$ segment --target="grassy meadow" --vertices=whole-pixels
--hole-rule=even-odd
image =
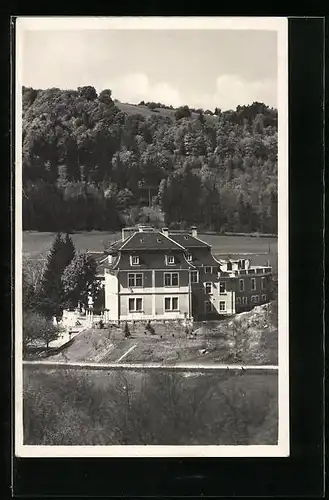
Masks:
[[[278,247],[276,238],[244,236],[232,236],[208,234],[200,234],[198,237],[211,245],[213,254],[219,257],[224,258],[229,256],[234,257],[250,257],[253,265],[264,265],[269,261],[275,271],[277,270],[277,255]],[[122,233],[112,233],[101,231],[92,231],[90,232],[77,232],[72,234],[73,241],[77,249],[81,251],[102,251],[107,247],[109,243],[120,238]],[[23,236],[23,256],[31,258],[44,258],[50,248],[56,233],[46,232],[24,231]]]
[[[130,115],[140,114],[146,118],[152,116],[157,116],[168,117],[174,120],[176,109],[159,108],[155,108],[155,110],[151,110],[151,109],[144,105],[138,105],[116,101],[115,104],[121,111]],[[207,114],[203,114],[205,119],[209,123],[213,123],[218,120],[217,116]],[[199,113],[191,112],[191,117],[194,119],[199,117]]]

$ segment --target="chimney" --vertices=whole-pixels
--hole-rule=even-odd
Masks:
[[[167,237],[169,236],[169,231],[167,227],[165,227],[162,229],[162,233]]]
[[[196,239],[197,235],[197,228],[196,226],[192,226],[191,229],[191,233],[192,237],[195,237]]]
[[[123,241],[129,237],[132,233],[133,229],[128,227],[124,227],[126,228],[122,228],[122,241]]]

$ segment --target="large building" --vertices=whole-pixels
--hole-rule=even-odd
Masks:
[[[212,254],[210,245],[198,238],[197,230],[194,226],[190,232],[171,232],[166,228],[159,230],[145,226],[135,228],[123,228],[121,240],[112,243],[102,256],[98,257],[98,275],[104,286],[104,305],[107,319],[114,322],[144,320],[210,319],[235,314],[249,309],[256,305],[268,302],[270,297],[271,266],[251,266],[249,260],[218,260]]]

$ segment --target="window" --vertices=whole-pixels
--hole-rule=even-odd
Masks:
[[[240,269],[245,269],[245,259],[240,259],[239,261],[239,265]]]
[[[193,259],[192,254],[188,253],[190,254],[187,254],[187,259],[190,263]]]
[[[212,272],[212,267],[207,266],[203,269],[205,269],[205,274],[211,274]]]
[[[242,300],[243,300],[243,304],[248,304],[248,298],[247,297],[243,297]]]
[[[199,278],[198,271],[191,271],[190,275],[191,279],[191,283],[198,283],[199,279],[197,278]]]
[[[143,274],[139,273],[128,273],[128,286],[129,288],[134,287],[142,287],[143,285]]]
[[[175,260],[174,256],[170,255],[169,255],[167,256],[166,257],[166,261],[167,265],[171,265],[175,264]]]
[[[211,302],[209,301],[205,301],[204,305],[205,307],[205,313],[211,313],[213,310],[213,306]]]
[[[253,303],[259,303],[259,296],[257,295],[255,295],[251,297],[252,304]]]
[[[240,279],[239,282],[239,291],[242,292],[244,291],[244,279]]]
[[[222,280],[219,284],[219,288],[220,294],[226,294],[226,282],[222,282]]]
[[[205,291],[208,294],[212,294],[212,283],[210,282],[206,282],[204,283]]]
[[[139,256],[132,256],[130,257],[131,263],[131,265],[139,265],[140,261],[139,260]]]
[[[254,291],[256,290],[256,280],[257,279],[253,278],[251,280],[251,290]]]
[[[237,304],[241,304],[241,299],[242,298],[238,297],[236,299]]]
[[[231,262],[227,262],[227,269],[228,271],[232,270],[232,263]]]
[[[179,286],[179,284],[178,273],[164,273],[164,286]]]
[[[265,302],[267,301],[267,296],[268,295],[264,294],[262,296],[262,301]]]
[[[266,279],[265,277],[262,277],[261,282],[261,286],[262,290],[266,290],[266,284],[267,286]]]
[[[129,312],[142,312],[142,298],[129,298]]]
[[[165,311],[178,311],[178,297],[165,297]]]
[[[220,301],[219,304],[219,310],[222,311],[226,311],[226,302],[224,301]]]

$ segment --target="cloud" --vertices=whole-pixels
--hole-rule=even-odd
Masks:
[[[239,105],[248,105],[255,101],[260,101],[271,106],[276,106],[276,88],[275,81],[270,79],[259,81],[248,81],[237,75],[229,74],[218,76],[215,82],[213,93],[198,93],[187,90],[183,92],[173,85],[167,82],[162,82],[152,83],[145,73],[132,73],[113,80],[109,86],[112,89],[114,97],[124,102],[137,103],[142,100],[159,102],[177,107],[185,104],[195,108],[212,109],[219,107],[224,110],[229,109],[234,109]]]
[[[248,105],[255,101],[261,101],[268,105],[276,105],[276,87],[275,82],[269,79],[260,81],[247,81],[237,75],[222,75],[217,77],[216,82],[216,91],[212,98],[212,103],[224,109],[234,109],[239,105]]]
[[[166,104],[170,104],[174,106],[180,106],[182,102],[182,98],[178,90],[170,84],[166,82],[159,82],[152,85],[146,74],[140,73],[133,73],[120,78],[116,79],[111,82],[110,87],[112,89],[114,97],[124,102],[137,103],[142,100],[149,101],[160,102]]]

